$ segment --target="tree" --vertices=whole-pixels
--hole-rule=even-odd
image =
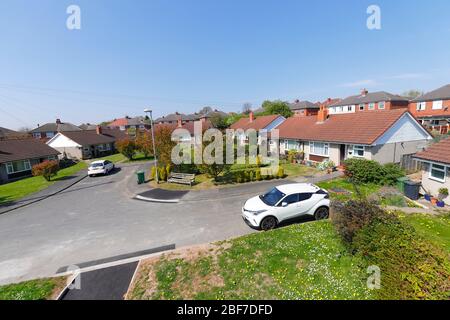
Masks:
[[[202,164],[198,165],[199,172],[207,174],[210,177],[214,178],[216,182],[218,177],[221,173],[228,171],[231,167],[231,165],[226,163],[226,138],[224,138],[222,147],[223,147],[221,160],[220,158],[219,161],[215,161],[212,164],[208,164],[205,160],[205,153],[202,154]],[[210,144],[214,144],[214,140],[210,142],[203,141],[203,152]],[[215,158],[217,149],[215,149],[210,153],[211,157]]]
[[[423,95],[423,92],[418,90],[413,89],[408,91],[407,91],[402,94],[403,96],[412,100],[419,97],[419,96]]]
[[[216,128],[220,130],[223,130],[227,128],[228,126],[227,122],[227,118],[218,113],[216,113],[211,116],[210,121],[214,128]]]
[[[172,150],[176,144],[172,139],[172,128],[165,126],[159,126],[161,127],[156,127],[154,132],[155,138],[155,143],[156,153],[158,160],[158,162],[162,165],[172,164],[171,158]]]
[[[277,100],[273,101],[264,101],[262,105],[263,108],[267,114],[275,114],[283,116],[286,118],[290,117],[294,114],[293,113],[288,104],[289,103],[280,100]]]
[[[56,175],[59,170],[59,165],[57,161],[45,161],[41,163],[34,166],[33,165],[32,171],[32,175],[35,176],[42,176],[48,181],[50,181],[52,177]]]
[[[213,112],[213,109],[211,107],[207,106],[203,108],[198,112],[198,113],[202,115],[203,115]]]
[[[153,154],[153,148],[151,136],[150,132],[147,132],[138,130],[136,134],[136,140],[135,138],[136,148],[137,150],[143,153],[146,158]]]
[[[134,155],[136,151],[136,145],[135,141],[130,139],[131,138],[127,138],[119,140],[116,143],[116,147],[119,152],[124,155],[127,159],[132,160]]]
[[[244,103],[242,109],[242,113],[245,114],[249,114],[252,110],[252,104],[247,102],[248,103]]]

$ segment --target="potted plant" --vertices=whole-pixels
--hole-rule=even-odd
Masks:
[[[428,191],[424,189],[425,192],[424,197],[425,200],[430,202],[431,200],[431,195],[429,191],[428,193]]]
[[[438,201],[439,200],[435,197],[432,197],[431,200],[432,205],[436,205]]]
[[[443,207],[445,206],[445,202],[443,201],[447,196],[448,198],[449,192],[448,188],[440,188],[438,192],[439,192],[437,204],[438,207]]]

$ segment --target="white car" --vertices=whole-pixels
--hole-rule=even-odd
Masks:
[[[90,177],[96,175],[102,174],[105,175],[109,173],[114,170],[115,166],[113,163],[107,160],[98,160],[100,161],[95,161],[90,164],[88,168],[88,174]]]
[[[328,192],[312,184],[306,183],[299,183],[297,184],[289,184],[277,186],[264,195],[257,196],[247,200],[242,209],[242,215],[244,220],[249,226],[267,231],[274,228],[283,221],[304,215],[311,215],[317,220],[327,219],[329,216],[329,210],[330,202]]]

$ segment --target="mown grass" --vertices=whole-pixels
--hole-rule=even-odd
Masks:
[[[323,221],[291,226],[269,232],[253,234],[217,244],[196,253],[173,254],[142,263],[131,292],[129,299],[372,299],[372,292],[366,288],[366,276],[363,261],[359,258],[351,256],[343,245],[330,222]]]
[[[132,160],[127,159],[123,154],[119,153],[114,154],[109,156],[103,157],[96,159],[92,159],[95,160],[108,160],[114,163],[124,163],[143,162],[153,160],[153,157],[146,157],[143,153],[139,152],[137,152],[134,156]]]
[[[51,181],[47,181],[42,177],[33,177],[27,178],[10,183],[5,184],[0,186],[0,204],[5,204],[16,201],[24,197],[29,195],[40,191],[48,187],[58,181],[64,180],[82,170],[87,168],[87,164],[84,162],[80,162],[68,168],[61,169],[56,176],[52,177]]]
[[[356,186],[345,178],[340,178],[332,180],[323,182],[316,183],[318,186],[329,191],[330,193],[330,197],[332,200],[343,201],[359,198],[358,191],[363,197],[367,197],[379,191],[381,186],[374,184],[361,184]],[[340,192],[335,192],[337,190]]]
[[[15,284],[0,286],[0,300],[47,300],[56,299],[61,290],[65,287],[66,283],[66,277],[59,277],[57,278],[50,278],[33,280]]]
[[[434,216],[430,215],[420,214],[400,214],[400,218],[405,222],[413,226],[418,233],[423,237],[433,243],[450,253],[450,214]]]

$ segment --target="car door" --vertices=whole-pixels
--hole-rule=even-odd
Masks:
[[[315,197],[313,193],[300,193],[299,196],[299,200],[297,204],[299,216],[307,213],[313,208],[317,202],[317,198]]]
[[[298,208],[297,203],[298,205],[299,194],[292,194],[286,196],[277,204],[276,213],[278,221],[282,221],[296,215],[298,211]]]

